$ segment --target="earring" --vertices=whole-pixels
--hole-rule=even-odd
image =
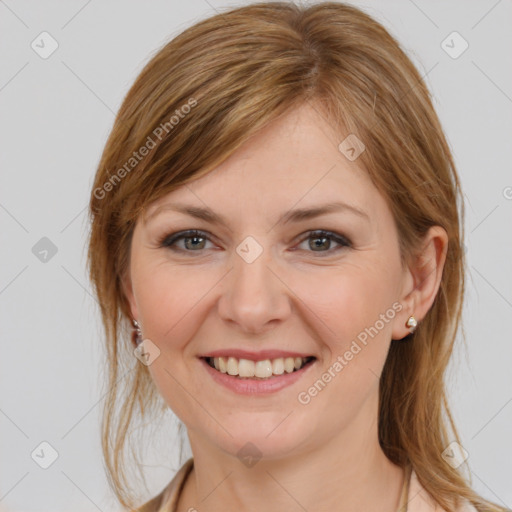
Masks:
[[[406,323],[406,325],[410,330],[411,334],[412,333],[414,332],[416,328],[418,323],[414,316],[411,315],[408,319]]]
[[[135,346],[138,346],[142,341],[142,333],[139,325],[137,321],[133,320],[134,329],[132,332],[132,341]]]

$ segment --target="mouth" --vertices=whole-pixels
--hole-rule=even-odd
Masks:
[[[201,357],[211,368],[222,374],[226,374],[241,380],[247,379],[254,380],[269,380],[280,376],[298,372],[313,364],[316,359],[315,355],[306,357],[285,357],[255,361],[247,359],[232,357]]]

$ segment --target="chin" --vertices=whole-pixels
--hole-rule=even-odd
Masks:
[[[311,442],[312,437],[308,432],[297,429],[296,423],[284,428],[286,414],[279,413],[267,415],[266,419],[255,419],[255,414],[253,413],[243,418],[231,417],[230,422],[222,422],[229,434],[221,428],[212,436],[211,432],[207,433],[211,443],[230,455],[239,459],[250,468],[246,461],[257,460],[274,460],[288,457],[296,453],[307,444]]]

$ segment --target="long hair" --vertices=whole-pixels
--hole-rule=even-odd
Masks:
[[[126,450],[136,420],[155,425],[165,406],[145,366],[132,357],[130,310],[121,285],[128,269],[132,233],[137,220],[151,202],[212,171],[238,149],[253,133],[306,102],[318,109],[338,132],[341,140],[352,133],[366,145],[359,158],[372,181],[385,198],[398,228],[402,263],[407,264],[431,225],[444,227],[449,239],[440,288],[431,308],[407,343],[392,342],[379,383],[379,443],[389,459],[402,467],[410,464],[430,496],[448,512],[454,512],[461,498],[467,498],[479,511],[504,510],[476,495],[460,471],[444,461],[443,452],[453,440],[461,443],[446,400],[445,373],[459,328],[464,295],[465,257],[463,247],[464,209],[460,185],[451,152],[424,81],[410,59],[384,27],[357,7],[330,1],[305,7],[285,2],[264,2],[221,12],[188,28],[156,52],[145,66],[126,95],[115,120],[96,173],[90,199],[91,228],[88,251],[88,271],[100,304],[106,343],[106,392],[102,421],[102,446],[109,482],[121,504],[131,508],[138,497],[133,495]]]

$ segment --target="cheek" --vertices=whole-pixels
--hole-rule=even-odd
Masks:
[[[396,311],[392,308],[394,291],[392,279],[383,277],[379,272],[372,271],[369,267],[352,267],[336,273],[330,273],[328,278],[303,280],[299,296],[306,298],[304,311],[308,311],[313,333],[321,335],[321,345],[324,355],[321,368],[315,378],[303,384],[301,400],[312,400],[308,406],[300,405],[298,410],[310,417],[323,418],[315,428],[325,429],[330,432],[350,423],[371,397],[376,398],[378,391],[379,377],[385,362],[390,343],[392,323]],[[318,384],[319,379],[327,384]]]
[[[302,279],[296,289],[305,304],[304,312],[309,315],[312,324],[312,331],[320,336],[324,353],[323,364],[326,369],[341,357],[343,369],[336,374],[344,376],[340,381],[347,380],[356,387],[362,385],[361,379],[367,383],[375,380],[375,375],[379,376],[385,361],[390,344],[393,321],[396,313],[393,307],[395,300],[396,276],[389,272],[383,272],[373,260],[367,264],[345,266],[334,272],[332,268],[322,277],[318,275]]]
[[[192,327],[197,328],[197,319],[190,321],[194,315],[194,311],[199,311],[201,298],[214,286],[214,279],[203,273],[194,272],[189,268],[156,262],[141,266],[134,283],[138,302],[138,306],[144,328],[144,335],[160,344],[166,343],[166,349],[177,348],[184,342],[192,337],[193,332],[189,332]]]
[[[370,264],[366,266],[352,266],[333,271],[326,272],[324,277],[317,275],[309,277],[302,277],[301,282],[297,281],[297,294],[307,306],[325,325],[341,341],[355,336],[367,327],[374,325],[385,312],[392,307],[395,295],[394,278],[389,274],[384,274],[375,269],[374,265]],[[385,330],[391,326],[387,322]]]
[[[186,357],[188,342],[193,339],[201,325],[200,313],[201,309],[201,299],[214,284],[213,280],[202,274],[191,272],[190,268],[180,268],[164,263],[149,264],[139,267],[140,271],[134,280],[136,290],[139,313],[142,321],[144,338],[150,339],[160,349],[160,354],[148,367],[151,376],[162,397],[167,404],[183,422],[190,418],[190,396],[184,389],[195,369],[191,367],[192,359]],[[205,277],[213,282],[205,282]]]

